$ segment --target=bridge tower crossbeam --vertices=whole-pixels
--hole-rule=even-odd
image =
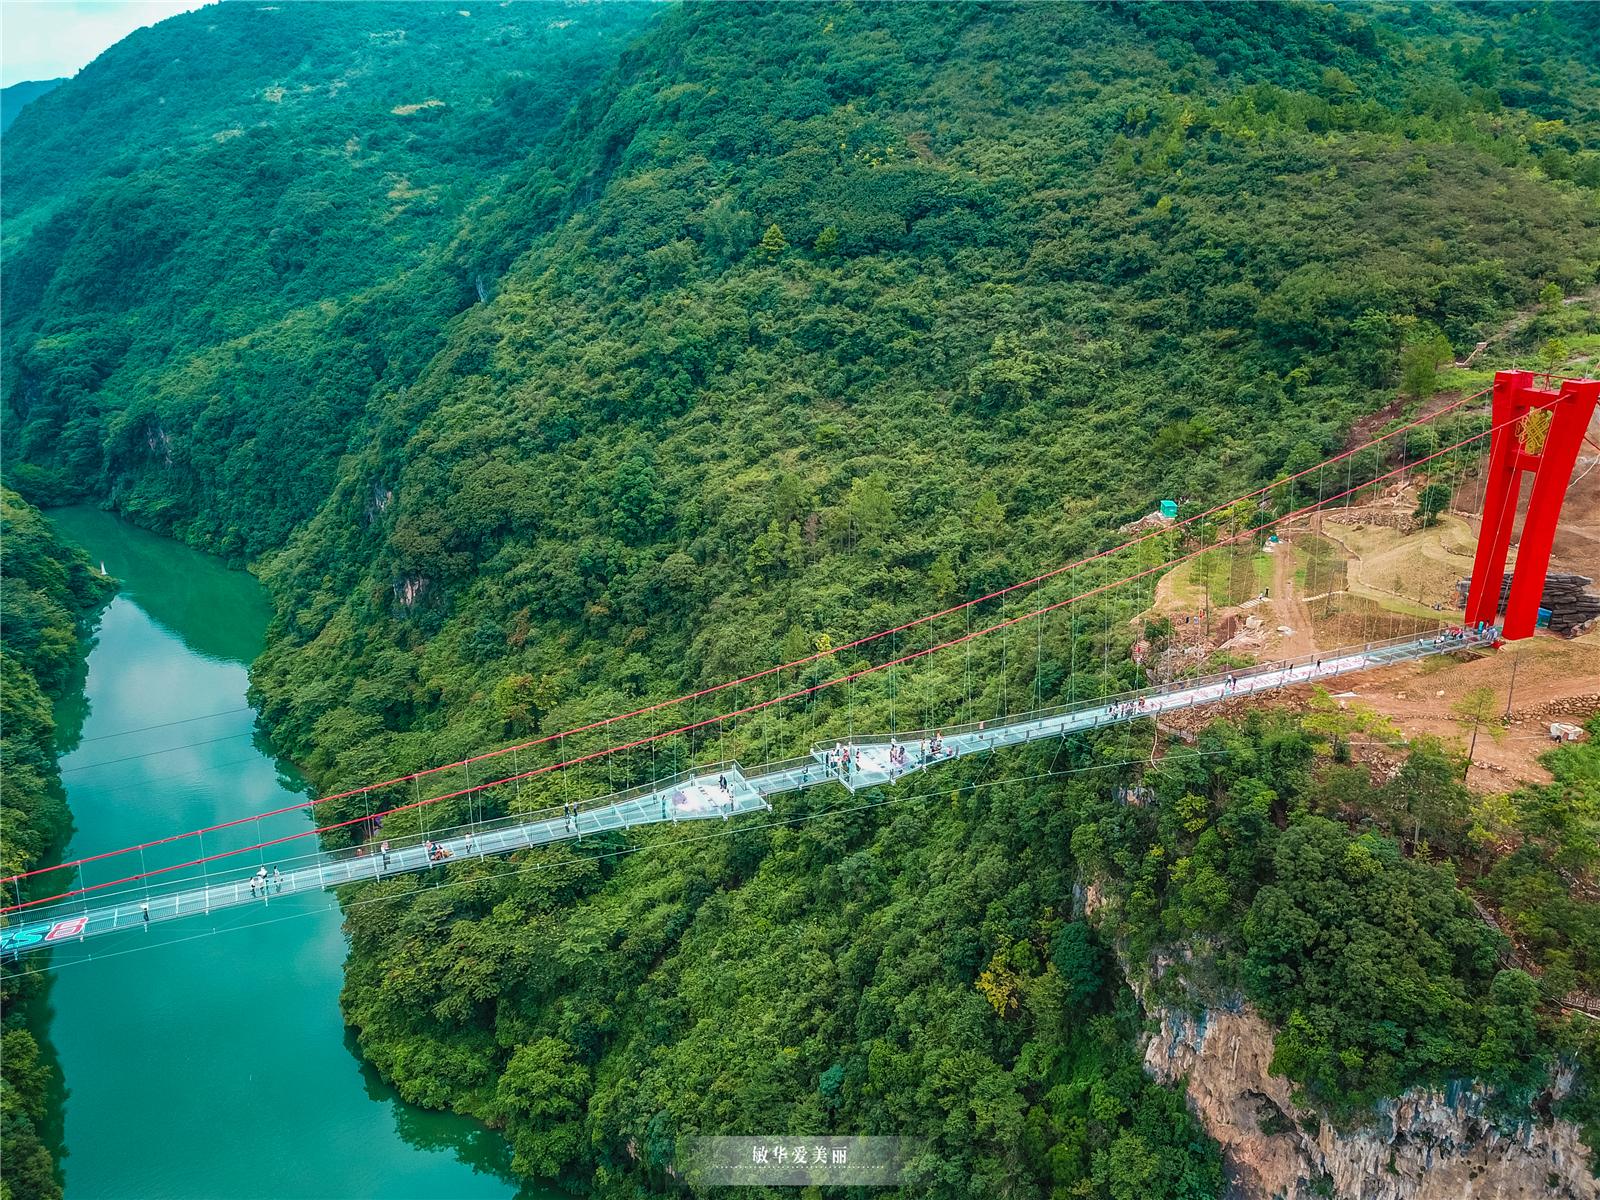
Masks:
[[[1527,638],[1535,630],[1560,513],[1583,438],[1600,399],[1600,380],[1552,380],[1527,371],[1500,371],[1494,378],[1492,405],[1493,433],[1484,496],[1482,523],[1464,617],[1468,625],[1495,623],[1525,471],[1534,475],[1505,606],[1503,637],[1508,640]],[[1537,386],[1539,378],[1559,386]]]

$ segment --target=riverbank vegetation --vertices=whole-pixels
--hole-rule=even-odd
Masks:
[[[258,564],[278,609],[253,692],[277,744],[328,792],[573,725],[831,647],[1106,546],[1115,527],[1174,497],[1186,512],[1322,459],[1446,346],[1462,352],[1509,315],[1592,287],[1600,242],[1600,114],[1588,27],[1571,10],[1292,5],[738,6],[468,10],[362,5],[206,9],[146,31],[24,113],[7,137],[6,465],[32,496],[92,493],[151,526]],[[925,1134],[944,1157],[920,1165],[938,1191],[1077,1188],[1090,1195],[1209,1195],[1219,1168],[1174,1095],[1142,1080],[1133,1049],[1138,1020],[1106,946],[1078,919],[1069,870],[1089,860],[1126,894],[1130,945],[1215,932],[1224,972],[1288,1030],[1283,1069],[1332,1107],[1364,1101],[1351,1054],[1387,1089],[1478,1064],[1480,1002],[1550,1012],[1460,920],[1455,892],[1398,825],[1354,834],[1327,810],[1297,734],[1294,785],[1255,771],[1272,803],[1226,774],[1193,779],[1200,828],[1167,837],[1135,806],[1097,858],[1071,843],[1125,779],[1003,786],[968,776],[914,819],[900,808],[610,861],[560,854],[522,881],[491,864],[449,868],[463,886],[403,899],[397,883],[358,896],[346,1008],[368,1054],[415,1099],[480,1114],[508,1129],[522,1169],[623,1193],[660,1182],[676,1137],[777,1124]],[[1138,594],[1075,605],[1036,634],[816,693],[730,731],[631,756],[624,781],[723,752],[756,762],[850,730],[932,724],[1121,689],[1138,682]],[[1356,841],[1377,886],[1434,921],[1440,992],[1404,1015],[1449,1018],[1448,1047],[1396,1044],[1382,1017],[1313,1001],[1337,967],[1248,939],[1254,905],[1297,905],[1314,924],[1342,920],[1352,897],[1305,898],[1303,866]],[[1579,972],[1581,937],[1531,860],[1502,894],[1546,938],[1545,976]],[[805,685],[921,647],[920,633],[819,659]],[[139,100],[138,153],[69,155],[110,137],[113,92]],[[216,84],[167,88],[204,31]],[[491,809],[555,802],[566,779],[484,797]],[[1109,565],[1063,576],[1045,599],[1110,578]],[[1506,1050],[1488,1048],[1484,1076],[1517,1088]],[[1266,822],[1234,859],[1223,822]],[[1238,733],[1240,754],[1270,755],[1277,733]],[[1456,819],[1418,800],[1435,845]],[[1181,850],[1202,882],[1171,881],[1171,856]],[[331,820],[363,817],[361,797],[321,809]],[[591,792],[618,781],[603,763],[586,773]]]
[[[113,582],[94,572],[82,552],[61,542],[45,516],[8,489],[0,490],[0,759],[0,874],[11,875],[57,860],[72,828],[57,765],[58,746],[52,704],[77,685],[92,617],[114,590]],[[0,1181],[8,1198],[49,1200],[62,1194],[51,1149],[41,1138],[53,1082],[36,1036],[20,1006],[40,989],[42,981],[37,971],[8,968],[0,988],[0,1056],[6,1065],[0,1076]],[[16,893],[8,887],[5,893],[13,903]]]

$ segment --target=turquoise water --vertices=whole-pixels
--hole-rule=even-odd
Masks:
[[[346,944],[331,896],[288,897],[220,919],[183,922],[170,933],[115,935],[88,958],[57,957],[49,1031],[64,1073],[64,1181],[70,1198],[413,1198],[544,1197],[556,1194],[516,1188],[504,1140],[473,1122],[406,1106],[353,1052],[337,1006]],[[63,779],[77,828],[67,856],[74,858],[294,803],[305,795],[291,767],[275,761],[253,729],[253,713],[246,707],[247,665],[260,651],[270,609],[253,577],[95,510],[63,508],[50,514],[64,535],[122,581],[122,591],[105,610],[88,664],[84,698],[60,715],[64,731],[81,723],[81,736],[62,758]],[[240,827],[234,845],[307,828],[305,815],[292,813]],[[87,867],[90,883],[129,873],[116,862]],[[206,852],[228,848],[220,835],[207,838]]]

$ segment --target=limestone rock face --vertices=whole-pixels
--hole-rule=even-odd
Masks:
[[[1292,1101],[1288,1081],[1270,1073],[1274,1031],[1248,1004],[1203,1009],[1198,1017],[1177,1008],[1157,1007],[1150,1011],[1160,1026],[1147,1045],[1144,1065],[1151,1075],[1166,1082],[1187,1081],[1189,1105],[1223,1149],[1231,1196],[1256,1200],[1311,1200],[1331,1194],[1346,1200],[1600,1200],[1600,1184],[1589,1170],[1589,1154],[1573,1124],[1559,1120],[1543,1125],[1530,1119],[1507,1131],[1488,1117],[1486,1097],[1475,1087],[1412,1090],[1379,1107],[1373,1125],[1343,1133]],[[1563,1076],[1553,1082],[1551,1099],[1564,1097],[1572,1082]]]

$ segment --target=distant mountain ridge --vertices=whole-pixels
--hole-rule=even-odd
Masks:
[[[0,132],[7,130],[26,105],[65,83],[67,76],[47,80],[25,81],[0,89]]]

